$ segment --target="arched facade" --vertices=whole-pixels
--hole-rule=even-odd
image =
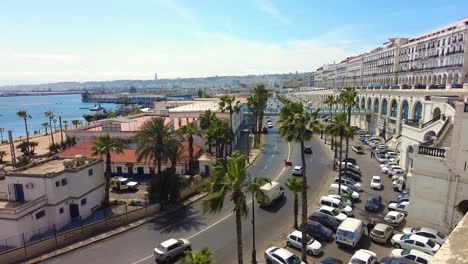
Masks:
[[[422,106],[421,102],[417,101],[414,105],[413,110],[413,119],[416,123],[417,122],[422,119]]]
[[[390,112],[390,116],[394,118],[398,117],[397,116],[398,109],[397,105],[397,101],[395,100],[396,99],[392,100]]]
[[[439,107],[436,107],[433,112],[433,116],[432,117],[433,119],[437,118],[440,119],[441,115],[441,111]]]
[[[382,111],[381,115],[383,116],[387,116],[387,106],[388,102],[387,104],[387,99],[383,99],[382,104]]]
[[[372,99],[369,97],[367,100],[367,110],[371,111],[372,109]]]
[[[403,120],[408,120],[409,110],[409,105],[407,100],[403,100],[403,102],[401,104],[401,114],[400,118]]]
[[[379,99],[377,98],[375,98],[374,103],[374,112],[376,115],[379,111]]]

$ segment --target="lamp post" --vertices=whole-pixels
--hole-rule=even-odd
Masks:
[[[4,128],[0,128],[1,141],[0,144],[4,143],[3,142],[3,136]]]
[[[254,211],[255,205],[255,199],[254,190],[253,187],[251,192],[252,198],[252,255],[251,262],[252,264],[256,264],[257,262],[256,258],[255,235],[255,209]],[[250,184],[252,184],[254,179],[249,173],[249,180]]]

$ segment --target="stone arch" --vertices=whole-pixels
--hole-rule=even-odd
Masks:
[[[436,135],[436,133],[435,132],[431,130],[432,131],[429,131],[424,134],[423,141],[426,142],[432,140]]]
[[[390,116],[394,118],[398,117],[397,116],[398,108],[398,104],[396,99],[393,99],[391,102],[390,107],[391,105],[390,110]]]
[[[369,97],[367,100],[367,110],[370,110],[368,111],[372,110],[372,99]]]
[[[412,119],[416,122],[420,122],[418,121],[422,119],[422,103],[420,101],[416,101],[413,106],[413,110]]]
[[[441,84],[444,85],[447,83],[447,74],[443,74],[442,77]]]
[[[441,115],[441,109],[438,107],[436,107],[433,112],[433,119],[438,118],[436,119],[440,119]]]
[[[403,100],[403,102],[401,104],[401,111],[400,118],[403,120],[408,120],[409,109],[409,105],[407,100]]]
[[[360,105],[360,108],[363,110],[365,110],[365,97],[362,97]]]
[[[382,116],[387,116],[388,110],[387,112],[388,103],[386,98],[385,97],[382,101]]]
[[[458,73],[455,73],[453,76],[453,78],[452,83],[455,84],[459,84],[459,79],[458,81],[459,77]]]
[[[423,85],[427,84],[427,78],[426,74],[423,78],[423,82],[422,80],[423,83],[421,84],[425,84]]]
[[[376,98],[374,100],[374,112],[376,115],[379,111],[379,100],[380,99]]]
[[[442,75],[439,74],[437,77],[436,84],[440,85],[442,80]]]
[[[453,82],[453,77],[452,73],[449,73],[447,79],[447,83],[449,84],[453,84],[453,83],[452,80]]]
[[[468,211],[468,200],[464,200],[460,201],[456,207],[456,209],[461,215],[465,215]]]

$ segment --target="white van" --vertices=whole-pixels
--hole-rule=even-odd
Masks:
[[[359,194],[348,187],[344,185],[341,185],[341,192],[342,196],[348,197],[351,195],[352,198],[355,199],[359,199],[360,195]],[[338,194],[339,186],[340,185],[336,183],[332,183],[334,184],[331,184],[329,190],[329,194]]]
[[[362,221],[358,219],[348,217],[341,223],[337,229],[336,234],[336,244],[354,248],[355,248],[364,234],[364,225]]]
[[[268,207],[276,203],[276,202],[284,197],[284,189],[278,182],[272,181],[271,183],[267,183],[261,186],[260,188],[268,198],[268,202],[262,202],[257,200],[258,203],[262,206]]]
[[[328,206],[332,207],[336,209],[340,212],[345,214],[348,216],[353,216],[353,209],[344,202],[338,199],[327,196],[322,196],[320,199],[319,204],[322,206]]]

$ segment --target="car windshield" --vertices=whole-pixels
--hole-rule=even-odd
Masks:
[[[409,238],[411,236],[407,234],[408,235],[403,235],[401,238],[401,240],[405,240]]]
[[[336,216],[340,213],[335,209],[334,209],[330,211],[332,212],[331,213],[335,216]]]
[[[161,245],[160,244],[157,248],[158,250],[162,252],[166,252],[167,250],[167,248]]]
[[[341,202],[340,200],[339,205],[341,208],[345,208],[346,206],[346,205],[342,200]]]
[[[375,229],[371,232],[377,235],[384,235],[384,232],[380,230]]]
[[[289,264],[300,264],[301,262],[300,258],[294,255],[292,256],[287,259],[286,258],[286,263]]]
[[[441,238],[442,239],[446,238],[445,237],[445,235],[439,232],[437,232],[437,236]]]
[[[379,183],[380,181],[380,179],[378,178],[374,178],[371,180],[375,183]]]
[[[428,240],[427,243],[428,246],[429,244],[429,247],[433,248],[437,245],[431,240]]]
[[[410,250],[405,249],[405,250],[402,251],[401,255],[404,256],[409,255],[410,254]]]
[[[365,264],[367,263],[363,260],[354,258],[348,263],[353,264]]]

